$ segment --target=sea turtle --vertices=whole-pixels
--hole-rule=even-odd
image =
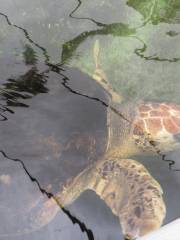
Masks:
[[[163,191],[160,185],[142,164],[130,158],[132,155],[142,153],[164,153],[180,147],[179,137],[180,131],[180,106],[175,104],[142,102],[139,105],[122,103],[120,95],[113,89],[99,63],[99,53],[100,49],[98,40],[96,41],[94,47],[95,71],[92,77],[92,81],[95,81],[98,86],[103,89],[104,99],[98,99],[98,102],[102,103],[104,107],[105,127],[101,127],[106,133],[102,134],[100,138],[93,134],[89,136],[87,133],[83,136],[75,135],[63,149],[64,153],[68,156],[68,152],[73,150],[80,154],[83,150],[88,159],[81,159],[81,163],[78,166],[81,171],[67,181],[62,183],[60,191],[55,195],[49,199],[38,202],[28,213],[29,222],[29,228],[24,232],[28,233],[45,225],[53,219],[61,207],[67,206],[80,196],[81,193],[89,189],[95,191],[98,196],[105,201],[115,215],[119,217],[120,225],[125,236],[135,237],[144,235],[160,227],[162,224],[166,214],[166,207],[162,196]],[[51,140],[45,141],[46,145],[50,143],[56,150],[57,144],[51,137]],[[61,167],[71,168],[71,163],[66,160]],[[85,161],[87,164],[83,165]]]

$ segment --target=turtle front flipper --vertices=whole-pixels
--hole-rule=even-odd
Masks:
[[[88,189],[95,191],[97,195],[106,202],[106,203],[111,209],[114,214],[119,217],[121,227],[124,235],[135,237],[144,235],[160,227],[166,214],[166,210],[162,195],[162,190],[159,184],[149,173],[143,165],[133,160],[127,159],[114,159],[112,160],[102,161],[96,165],[90,167],[82,172],[64,192],[59,195],[59,199],[65,205],[69,204],[79,196],[84,191]]]
[[[95,165],[91,165],[83,171],[76,177],[73,180],[68,186],[64,187],[63,191],[60,192],[56,197],[57,201],[59,201],[63,207],[68,205],[72,203],[74,201],[85,191],[92,188],[93,185],[95,180],[96,180],[94,175],[95,173]]]
[[[96,80],[107,92],[110,96],[113,102],[117,102],[118,103],[122,102],[122,98],[113,88],[109,82],[104,71],[103,70],[100,63],[100,47],[99,40],[96,40],[94,46],[93,50],[93,54],[95,65],[95,70],[93,76],[92,76],[94,80]]]
[[[135,237],[142,236],[154,230],[159,228],[161,226],[166,213],[166,208],[162,196],[163,192],[158,182],[152,177],[144,166],[134,160],[128,159],[115,159],[111,160],[108,160],[104,162],[99,166],[97,170],[99,177],[101,180],[94,185],[94,190],[106,203],[112,210],[113,213],[119,217],[120,222],[122,229],[124,235]]]

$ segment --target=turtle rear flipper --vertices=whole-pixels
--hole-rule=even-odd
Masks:
[[[143,165],[133,160],[128,159],[112,160],[103,161],[96,165],[90,167],[82,172],[63,193],[59,194],[58,199],[65,205],[72,203],[81,193],[88,189],[95,191],[97,195],[106,202],[106,203],[111,209],[114,214],[118,216],[122,229],[124,235],[135,237],[144,235],[160,227],[164,219],[166,210],[162,196],[162,189],[156,180],[151,176]]]

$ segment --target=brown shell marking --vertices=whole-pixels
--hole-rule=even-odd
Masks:
[[[142,103],[138,108],[138,115],[135,121],[134,125],[140,128],[151,135],[153,137],[155,137],[161,133],[164,132],[174,135],[180,133],[180,105],[163,103]]]

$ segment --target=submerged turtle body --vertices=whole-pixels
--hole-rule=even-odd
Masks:
[[[61,187],[55,197],[39,203],[37,207],[29,214],[30,225],[26,232],[32,231],[45,225],[54,217],[59,210],[59,207],[65,206],[71,203],[80,196],[80,194],[88,189],[95,191],[97,195],[106,202],[111,209],[113,213],[119,217],[120,224],[124,235],[135,237],[144,235],[158,228],[162,225],[166,212],[165,204],[162,196],[163,192],[159,184],[142,164],[134,160],[130,159],[131,155],[147,152],[153,153],[169,151],[180,146],[179,140],[180,128],[180,106],[166,103],[155,103],[125,104],[121,104],[121,98],[113,89],[106,77],[99,63],[99,46],[97,41],[94,48],[95,67],[96,67],[92,80],[97,82],[95,86],[102,89],[101,99],[103,104],[102,118],[104,117],[100,131],[87,131],[79,136],[75,134],[64,148],[63,153],[66,157],[61,167],[64,170],[72,168],[69,175],[61,183]],[[69,153],[74,152],[77,157],[84,151],[85,158],[82,157],[80,162],[71,163],[68,159]],[[76,165],[78,170],[76,171],[71,167]],[[98,134],[103,131],[102,135]]]
[[[90,189],[96,192],[107,204],[111,209],[113,213],[119,217],[120,222],[122,229],[124,235],[135,237],[142,236],[160,227],[162,224],[166,214],[166,207],[162,196],[163,190],[157,181],[153,178],[145,167],[141,163],[128,158],[136,153],[148,152],[157,154],[180,148],[179,136],[180,130],[179,124],[180,120],[180,105],[161,103],[154,103],[126,104],[121,104],[121,98],[113,89],[107,79],[99,63],[99,49],[98,42],[96,42],[94,52],[96,69],[93,77],[104,89],[108,95],[107,122],[108,135],[106,141],[106,149],[103,155],[94,163],[80,174],[61,192],[57,196],[61,203],[65,205],[72,203],[83,191]]]

